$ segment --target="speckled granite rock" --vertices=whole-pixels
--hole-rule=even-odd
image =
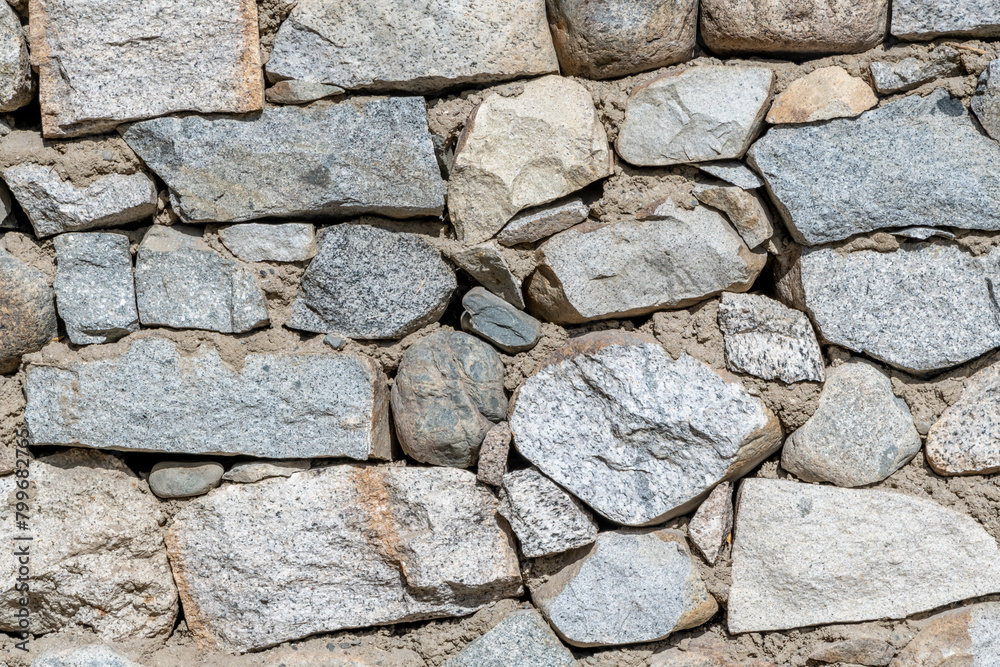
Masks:
[[[239,259],[249,262],[299,262],[308,260],[316,254],[315,233],[315,225],[307,223],[263,224],[255,223],[247,223],[223,227],[219,231],[219,237],[223,244]]]
[[[151,469],[148,481],[151,491],[160,498],[185,498],[203,495],[219,485],[225,470],[221,464],[214,462],[176,462],[162,461],[155,464]]]
[[[520,552],[525,559],[552,555],[591,544],[597,539],[598,529],[597,525],[582,504],[534,468],[510,472],[504,475],[500,496],[501,502],[498,511],[510,524],[520,544]]]
[[[942,4],[933,0],[893,0],[891,32],[896,37],[909,40],[929,40],[942,35],[973,37],[1000,37],[1000,6],[990,0],[954,0],[946,4]]]
[[[960,397],[957,401],[944,410],[941,416],[931,427],[927,436],[926,455],[928,464],[940,475],[988,474],[1000,471],[1000,421],[997,417],[997,401],[1000,394],[1000,366],[994,364],[979,371],[966,381]]]
[[[89,646],[59,650],[50,650],[38,655],[31,663],[31,667],[141,667],[140,665],[122,656],[109,647],[95,644]]]
[[[703,163],[693,165],[701,171],[746,190],[751,190],[764,187],[764,181],[753,171],[738,160],[721,160]]]
[[[481,482],[499,488],[503,482],[503,477],[507,471],[507,464],[512,436],[509,426],[507,422],[500,422],[492,427],[487,433],[480,447],[477,471],[477,479]]]
[[[688,526],[688,535],[692,543],[710,565],[714,565],[732,530],[734,513],[732,500],[733,486],[732,482],[723,482],[716,487],[699,507],[693,516]]]
[[[832,66],[818,69],[791,83],[785,91],[776,96],[766,117],[767,122],[774,124],[783,124],[813,122],[843,117],[853,117],[875,106],[878,100],[871,88],[864,80],[852,76],[841,67]]]
[[[474,287],[463,296],[462,303],[465,309],[461,318],[462,329],[479,335],[507,353],[514,354],[531,349],[537,344],[541,334],[541,323],[533,317],[515,308],[511,304],[481,287]]]
[[[983,127],[990,136],[1000,142],[1000,58],[990,62],[979,78],[976,92],[971,101],[970,106]]]
[[[1000,661],[1000,602],[985,602],[943,612],[928,619],[918,633],[891,663],[892,667],[945,667],[966,665],[987,667]]]
[[[28,50],[21,23],[16,13],[9,4],[0,8],[0,111],[7,112],[20,108],[31,101],[34,88]]]
[[[14,372],[20,364],[22,355],[39,350],[57,335],[58,327],[53,290],[44,274],[21,261],[0,247],[0,311],[3,315],[0,319],[0,373]]]
[[[573,655],[561,642],[538,612],[532,608],[513,612],[487,633],[466,646],[460,653],[446,661],[442,667],[508,667],[512,665],[519,667],[573,667],[575,660]]]

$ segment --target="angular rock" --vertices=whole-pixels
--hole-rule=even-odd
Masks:
[[[496,519],[496,498],[467,471],[445,468],[374,467],[338,465],[248,485],[228,485],[184,505],[167,532],[166,541],[189,628],[201,645],[231,652],[243,652],[322,632],[468,614],[495,600],[522,594],[518,560],[510,536]],[[260,535],[282,535],[282,540],[261,540]],[[279,512],[260,512],[261,507],[281,508]],[[225,572],[226,585],[219,586],[219,572]]]
[[[256,6],[237,0],[211,0],[195,3],[164,0],[126,5],[109,14],[105,4],[88,0],[48,0],[30,3],[31,64],[38,70],[43,132],[48,137],[103,133],[123,122],[183,111],[207,113],[244,113],[262,109],[263,95]]]
[[[203,495],[219,485],[222,479],[224,469],[222,465],[216,462],[159,462],[152,467],[148,480],[150,489],[156,496],[167,499],[178,498],[185,498]]]
[[[612,173],[612,155],[603,125],[598,118],[591,95],[583,86],[566,77],[547,76],[524,83],[520,95],[509,97],[493,94],[476,107],[466,124],[457,146],[448,187],[448,209],[458,237],[469,245],[491,239],[519,211],[556,200]]]
[[[736,187],[696,186],[693,193],[700,202],[723,212],[749,248],[753,249],[770,240],[775,232],[771,215],[759,194]]]
[[[83,647],[47,651],[37,656],[31,663],[31,667],[140,667],[142,666],[122,656],[109,647],[95,644]]]
[[[884,667],[890,664],[895,651],[887,642],[872,638],[859,638],[839,641],[822,646],[809,655],[809,660],[826,663],[845,663],[878,667]]]
[[[875,106],[878,100],[870,86],[861,79],[853,77],[843,68],[832,66],[818,69],[792,82],[785,91],[776,96],[766,117],[767,123],[780,124],[813,122],[843,117],[853,117]]]
[[[44,273],[29,266],[0,247],[0,347],[0,373],[14,372],[20,364],[22,355],[40,350],[44,345],[57,336],[58,328],[53,290]]]
[[[239,259],[250,262],[299,262],[308,260],[316,255],[315,234],[314,224],[305,223],[265,224],[247,223],[224,227],[219,230],[219,237],[223,244]]]
[[[714,565],[722,548],[730,535],[733,525],[733,505],[732,498],[733,486],[731,482],[723,482],[712,491],[693,516],[688,527],[688,537],[709,565]]]
[[[513,612],[491,630],[465,647],[461,652],[444,663],[443,667],[507,667],[512,664],[521,667],[573,667],[575,660],[573,655],[560,641],[542,617],[532,608]]]
[[[971,37],[1000,37],[1000,6],[990,0],[955,0],[944,6],[934,0],[894,0],[892,10],[891,33],[898,38],[906,40],[925,41],[944,35]]]
[[[780,480],[748,479],[742,483],[737,501],[734,553],[727,622],[731,633],[766,631],[832,623],[843,623],[886,618],[896,619],[964,599],[997,592],[1000,587],[1000,558],[995,540],[973,518],[930,501],[888,491],[845,489]]]
[[[944,47],[940,56],[929,61],[911,57],[895,63],[874,62],[869,65],[869,70],[874,87],[879,93],[888,94],[910,90],[935,79],[958,75],[961,71],[958,56],[954,49]]]
[[[294,79],[335,85],[348,89],[397,90],[426,93],[460,85],[482,84],[558,71],[558,64],[546,21],[544,0],[431,0],[413,6],[384,1],[358,3],[347,0],[305,0],[297,4],[278,31],[266,69],[269,80]],[[378,45],[378,57],[372,57],[372,45]]]
[[[919,632],[891,663],[892,667],[944,667],[968,665],[985,667],[1000,661],[1000,605],[996,602],[986,602],[950,610],[931,617]]]
[[[745,190],[753,190],[764,186],[764,181],[753,171],[737,160],[720,160],[720,161],[704,163],[694,165],[700,170]]]
[[[688,60],[693,56],[697,29],[697,3],[692,0],[647,0],[604,3],[595,3],[584,0],[548,0],[549,18],[553,38],[563,76],[580,76],[592,79],[618,78]]]
[[[309,460],[294,460],[290,461],[256,462],[236,463],[222,476],[222,480],[238,483],[254,483],[270,477],[289,477],[294,474],[310,469],[311,464]]]
[[[684,355],[674,362],[652,338],[636,334],[601,332],[578,337],[543,362],[543,366],[520,387],[509,420],[516,448],[545,474],[608,519],[630,526],[656,524],[694,509],[716,484],[737,478],[778,448],[782,432],[776,416],[739,384],[725,380],[705,364]]]
[[[741,158],[759,132],[764,120],[774,83],[774,76],[770,69],[747,67],[702,66],[690,68],[649,80],[637,86],[628,97],[625,119],[616,142],[616,150],[625,161],[638,166],[659,166],[735,158]]]
[[[946,230],[924,227],[910,227],[891,231],[889,232],[894,236],[922,240],[926,240],[932,237],[938,237],[948,239],[955,239],[955,234]]]
[[[462,315],[461,322],[463,330],[474,333],[484,338],[502,350],[510,354],[528,350],[536,345],[541,335],[541,323],[537,320],[481,287],[475,287],[467,292],[461,301],[465,310]]]
[[[61,234],[54,239],[57,269],[54,285],[59,316],[63,319],[70,341],[77,345],[112,342],[139,329],[134,279],[129,238],[123,234],[91,232]]]
[[[559,323],[575,323],[615,317],[631,317],[669,308],[679,308],[691,305],[726,290],[747,291],[766,263],[767,252],[750,250],[736,231],[721,214],[702,206],[689,211],[667,201],[645,220],[627,220],[605,225],[588,223],[557,234],[542,245],[543,260],[528,282],[527,293],[531,312],[544,320]]]
[[[487,433],[481,445],[477,467],[477,478],[480,482],[500,488],[503,482],[503,477],[507,471],[507,463],[512,435],[507,422],[500,422],[492,427]]]
[[[264,294],[249,267],[220,255],[205,242],[200,229],[183,225],[168,227],[157,225],[147,231],[138,248],[135,272],[135,285],[139,319],[143,325],[202,329],[230,333],[241,333],[267,325],[269,321]]]
[[[471,277],[493,293],[520,309],[525,307],[521,282],[514,274],[497,246],[490,243],[469,247],[463,247],[448,251],[448,257],[460,268],[469,273]]]
[[[13,211],[13,200],[9,188],[0,180],[0,230],[5,229],[17,229],[19,225],[18,221]]]
[[[787,384],[804,381],[824,382],[824,360],[811,324],[807,316],[765,296],[724,292],[721,297],[718,320],[725,342],[727,367],[734,372],[745,373],[767,380],[778,379]]]
[[[320,236],[318,255],[310,262],[302,278],[298,297],[293,304],[293,314],[286,327],[319,333],[334,332],[351,338],[370,339],[400,338],[438,320],[442,316],[457,285],[454,273],[431,244],[414,234],[391,232],[368,226],[343,224],[325,229]]]
[[[1000,471],[1000,422],[997,418],[997,401],[1000,394],[1000,366],[995,364],[981,370],[966,381],[958,401],[946,408],[939,419],[931,427],[927,435],[926,456],[928,464],[939,474],[948,475],[989,474]]]
[[[185,222],[240,222],[259,218],[328,215],[346,216],[369,212],[393,217],[436,216],[443,211],[445,190],[427,126],[426,107],[421,97],[378,98],[356,106],[352,101],[303,107],[269,107],[253,118],[192,116],[164,118],[134,124],[122,133],[126,141],[169,186],[173,208]]]
[[[501,503],[498,511],[510,524],[520,544],[520,552],[525,559],[552,555],[591,544],[597,539],[598,526],[582,504],[534,468],[505,473],[500,494]]]
[[[670,648],[665,651],[654,653],[650,663],[650,667],[778,667],[772,663],[764,661],[753,660],[745,662],[731,660],[722,652],[710,650],[701,650],[697,649],[682,651],[676,648]]]
[[[342,350],[348,345],[348,339],[338,334],[332,333],[324,337],[324,342],[335,350]]]
[[[986,69],[982,72],[978,81],[978,86],[970,104],[972,110],[985,130],[994,139],[1000,142],[1000,58],[990,62]]]
[[[28,50],[20,20],[8,3],[0,8],[0,112],[13,111],[31,102],[34,86]]]
[[[266,101],[276,104],[304,104],[314,101],[345,94],[345,90],[341,87],[306,81],[285,80],[279,81],[265,91]]]
[[[497,236],[497,241],[504,246],[512,246],[524,243],[532,243],[569,228],[587,219],[589,215],[590,207],[577,197],[561,203],[530,209],[514,216]]]
[[[571,645],[584,647],[656,641],[667,637],[673,632],[697,626],[708,621],[718,609],[718,604],[708,592],[694,565],[682,532],[662,529],[645,531],[621,530],[601,533],[594,545],[583,550],[577,558],[531,591],[533,601],[560,636]]]
[[[926,98],[909,95],[852,119],[839,119],[821,124],[772,128],[747,153],[750,163],[762,176],[793,237],[802,244],[814,245],[848,238],[853,235],[888,227],[916,226],[1000,230],[1000,181],[994,177],[1000,167],[1000,146],[978,131],[963,104],[940,88]]]
[[[507,400],[504,390],[503,365],[494,349],[475,337],[459,332],[437,332],[418,341],[407,349],[400,364],[391,392],[392,411],[397,435],[404,451],[413,458],[424,463],[465,468],[476,464],[480,446],[487,432],[507,414]]]
[[[69,359],[29,366],[25,389],[27,397],[26,419],[33,444],[67,445],[176,454],[245,455],[267,458],[347,457],[361,460],[390,457],[386,381],[375,361],[361,355],[301,353],[247,354],[239,370],[224,362],[215,349],[203,347],[196,352],[183,354],[168,338],[146,337],[132,340],[123,354],[93,361]],[[141,401],[123,400],[124,395],[142,397]]]

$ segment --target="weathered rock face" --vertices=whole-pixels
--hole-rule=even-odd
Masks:
[[[745,291],[751,286],[766,262],[766,252],[750,250],[736,231],[719,213],[704,207],[687,210],[666,202],[645,220],[628,220],[602,226],[597,223],[579,226],[556,235],[542,246],[543,260],[528,282],[527,293],[531,312],[548,321],[560,323],[575,323],[621,316],[630,317],[668,308],[680,308],[713,296],[725,290]]]
[[[779,447],[782,428],[760,400],[749,395],[741,385],[726,381],[704,364],[685,355],[673,362],[653,339],[637,334],[606,332],[574,338],[521,386],[509,420],[517,449],[548,476],[605,517],[622,524],[636,526],[655,524],[693,509],[718,482],[737,478]]]
[[[997,543],[973,518],[929,501],[887,491],[843,489],[778,480],[748,479],[741,484],[736,513],[737,524],[728,612],[729,632],[740,633],[886,618],[900,618],[956,601],[995,592],[1000,588]]]
[[[934,79],[958,75],[961,71],[959,52],[948,46],[942,46],[930,53],[927,60],[914,57],[907,58],[896,63],[874,62],[868,66],[873,85],[879,93],[886,94],[914,89]]]
[[[791,83],[785,91],[776,96],[766,118],[767,122],[774,124],[805,123],[844,117],[854,117],[876,105],[877,99],[870,86],[862,80],[851,76],[842,67],[827,67],[818,69]]]
[[[391,392],[392,409],[397,436],[405,453],[419,461],[435,465],[467,467],[475,464],[482,441],[488,431],[506,415],[507,403],[503,380],[503,366],[497,353],[489,345],[470,335],[458,332],[439,332],[426,337],[409,347],[400,364]]]
[[[617,78],[662,67],[687,60],[693,56],[697,29],[697,2],[690,0],[615,0],[597,3],[586,0],[548,0],[549,21],[563,76],[581,76],[593,79]]]
[[[471,643],[458,654],[444,663],[443,667],[506,667],[510,665],[521,667],[571,667],[576,663],[572,653],[562,644],[542,617],[533,608],[513,612],[490,631]]]
[[[942,35],[985,37],[1000,37],[1000,7],[989,0],[958,0],[945,6],[931,0],[894,0],[892,13],[891,32],[896,37],[909,40],[929,40]]]
[[[988,134],[996,140],[1000,141],[1000,58],[991,62],[980,76],[977,90],[970,104],[972,110]]]
[[[122,122],[158,116],[179,111],[242,113],[261,109],[263,100],[256,6],[239,0],[214,0],[192,3],[163,0],[124,6],[109,15],[106,5],[98,0],[48,0],[30,3],[31,64],[38,70],[43,132],[47,137],[106,132]]]
[[[75,449],[32,461],[30,474],[34,487],[31,500],[30,566],[33,634],[42,634],[75,627],[89,627],[107,641],[123,641],[138,638],[167,638],[172,631],[179,606],[160,527],[163,519],[157,501],[142,482],[118,458],[102,453]],[[14,590],[19,563],[13,546],[0,555],[0,569],[4,583],[0,608],[0,630],[18,631],[18,598],[24,594]],[[0,493],[15,509],[16,476],[0,477]],[[22,534],[10,521],[4,527],[3,541],[7,545],[19,545],[13,538]]]
[[[239,259],[250,262],[299,262],[308,260],[316,254],[315,233],[315,225],[307,223],[265,224],[248,223],[224,227],[219,230],[220,241]]]
[[[32,667],[141,667],[140,665],[122,656],[109,647],[101,645],[91,645],[86,647],[47,651],[39,655],[31,663]]]
[[[253,462],[239,463],[235,464],[226,472],[222,475],[222,479],[228,481],[236,483],[254,483],[270,477],[288,477],[296,473],[309,470],[311,465],[309,460],[290,460],[292,461]]]
[[[195,354],[181,355],[175,344],[165,338],[147,337],[134,340],[122,355],[91,361],[69,359],[57,365],[31,365],[28,370],[26,419],[33,444],[69,445],[178,454],[240,454],[268,458],[347,457],[359,459],[390,457],[386,381],[376,363],[367,357],[344,354],[248,354],[239,372],[224,363],[215,350],[202,348]],[[122,396],[143,396],[143,401],[124,401]]]
[[[520,309],[525,307],[521,281],[515,275],[497,245],[492,242],[469,247],[458,246],[446,251],[449,259],[466,272],[477,282],[493,293]]]
[[[654,641],[665,638],[672,632],[697,626],[709,620],[719,608],[715,599],[709,594],[696,569],[682,533],[672,530],[639,531],[620,530],[601,533],[594,545],[582,552],[579,558],[548,578],[545,583],[532,589],[532,599],[561,637],[574,646],[612,645]]]
[[[1000,230],[1000,182],[994,177],[1000,166],[1000,146],[978,131],[963,104],[941,89],[926,97],[908,96],[857,117],[792,128],[775,127],[753,145],[748,154],[749,161],[762,176],[794,239],[812,245],[845,239],[852,235],[888,227],[915,226]]]
[[[612,158],[604,127],[598,118],[590,93],[581,85],[567,78],[549,76],[523,83],[523,93],[512,97],[493,95],[484,100],[472,113],[459,140],[448,186],[449,213],[459,239],[470,244],[482,242],[494,236],[519,211],[558,199],[612,173]]]
[[[590,207],[579,198],[574,198],[564,202],[531,209],[514,216],[497,236],[497,241],[504,246],[512,246],[524,243],[532,243],[569,228],[587,219]]]
[[[500,422],[492,427],[485,436],[481,445],[477,469],[477,478],[480,482],[499,488],[503,482],[503,477],[507,471],[507,464],[512,434],[507,422]]]
[[[737,187],[719,187],[708,185],[697,185],[692,192],[701,203],[723,212],[749,248],[754,249],[771,239],[775,233],[772,218],[760,195]]]
[[[444,262],[438,250],[417,235],[391,232],[364,225],[340,225],[325,229],[320,236],[319,251],[302,277],[299,295],[293,306],[293,316],[285,325],[291,328],[320,333],[335,332],[352,338],[371,339],[400,338],[441,318],[457,285],[454,271]]]
[[[8,373],[17,369],[24,354],[37,351],[57,335],[57,321],[53,290],[43,273],[27,265],[0,247],[0,373]]]
[[[19,18],[11,6],[0,7],[0,111],[6,112],[15,110],[27,104],[31,101],[34,88],[28,50]]]
[[[223,477],[224,469],[221,464],[214,462],[176,462],[162,461],[155,464],[150,471],[149,480],[150,490],[157,496],[161,498],[185,498],[202,495],[219,485]]]
[[[712,491],[693,516],[688,527],[688,533],[692,543],[710,565],[714,565],[733,527],[733,504],[732,500],[733,486],[731,482],[723,482]]]
[[[936,472],[943,475],[988,474],[1000,470],[1000,427],[996,415],[997,400],[1000,395],[1000,366],[992,365],[978,372],[967,381],[958,401],[949,406],[931,427],[927,437],[926,455],[927,461]]]
[[[499,512],[510,524],[520,543],[520,552],[526,559],[552,555],[591,544],[597,539],[598,527],[590,515],[578,501],[534,468],[511,472],[504,475]]]
[[[362,105],[349,102],[298,107],[268,107],[260,115],[249,118],[192,116],[164,118],[134,124],[122,133],[126,141],[169,186],[173,208],[183,220],[191,222],[238,222],[272,216],[351,215],[368,212],[400,217],[441,214],[445,191],[427,127],[426,108],[422,98],[395,97],[370,100]]]
[[[200,644],[240,653],[321,632],[467,614],[494,600],[522,594],[518,560],[509,535],[496,520],[496,498],[467,471],[443,468],[370,467],[339,465],[248,485],[228,485],[184,505],[167,532],[166,541],[189,627]],[[260,535],[281,533],[283,540],[260,540]],[[259,507],[281,507],[281,512],[258,512]],[[226,585],[219,586],[219,573],[225,573]]]
[[[462,303],[465,309],[461,319],[463,329],[474,333],[484,338],[505,352],[512,354],[533,348],[537,343],[541,335],[541,323],[533,317],[515,308],[511,304],[481,287],[475,287],[463,296]]]
[[[986,602],[944,612],[931,618],[892,663],[892,667],[944,667],[967,664],[974,667],[990,665],[1000,660],[1000,603]]]
[[[342,95],[346,92],[342,87],[307,81],[284,80],[276,82],[274,86],[265,90],[265,96],[268,102],[276,104],[304,104],[321,99]]]
[[[461,84],[479,84],[558,71],[558,63],[546,23],[544,0],[433,0],[412,7],[386,1],[358,3],[347,0],[308,0],[298,3],[278,31],[266,70],[270,80],[293,79],[330,84],[349,89],[399,90],[426,93]],[[372,44],[379,44],[378,57],[372,57]]]

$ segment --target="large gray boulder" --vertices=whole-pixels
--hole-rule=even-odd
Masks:
[[[0,319],[0,373],[13,372],[20,364],[22,355],[39,350],[57,335],[58,327],[53,289],[44,273],[29,266],[0,247],[0,311],[3,315]]]
[[[893,0],[891,32],[894,36],[908,40],[926,41],[944,35],[968,37],[1000,37],[1000,6],[991,0],[953,0],[945,5],[935,0]]]
[[[532,608],[514,611],[492,629],[465,647],[461,652],[444,663],[443,667],[506,667],[513,665],[520,667],[573,667],[575,663],[574,655],[563,645],[545,620]]]
[[[971,100],[970,107],[987,133],[995,140],[1000,141],[1000,58],[990,62],[980,76],[975,94]]]
[[[1000,417],[997,413],[996,407],[1000,389],[1000,365],[994,364],[979,371],[966,381],[958,400],[945,409],[938,420],[932,425],[927,435],[926,452],[927,463],[939,474],[948,475],[989,474],[1000,471]]]

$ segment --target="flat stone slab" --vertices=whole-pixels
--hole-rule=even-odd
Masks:
[[[512,664],[521,667],[573,667],[575,659],[572,653],[563,645],[547,623],[538,612],[531,608],[513,612],[492,629],[465,647],[460,653],[446,661],[442,667],[507,667]]]
[[[738,160],[718,160],[720,161],[702,163],[694,165],[701,171],[732,184],[745,190],[751,190],[764,187],[764,181],[753,171]]]
[[[1000,141],[1000,58],[991,62],[980,76],[975,94],[971,101],[970,106],[982,126],[993,139]]]
[[[1000,661],[1000,605],[996,602],[985,602],[943,612],[928,619],[918,633],[896,657],[895,664],[910,667],[945,667],[949,664],[960,665],[965,664],[985,667]]]
[[[27,400],[25,415],[32,443],[182,454],[244,455],[266,458],[346,457],[362,460],[390,457],[386,381],[376,362],[366,357],[347,354],[248,354],[239,371],[224,363],[216,350],[203,347],[193,354],[183,354],[172,341],[157,336],[134,339],[122,354],[92,361],[68,359],[56,365],[30,364],[25,389]],[[126,396],[143,396],[143,401],[122,400]]]
[[[248,262],[299,262],[308,260],[316,255],[315,226],[309,223],[262,224],[256,223],[246,223],[224,227],[219,230],[220,241],[238,258]]]
[[[851,76],[844,68],[834,66],[817,69],[803,77],[792,82],[785,91],[776,96],[766,117],[767,122],[773,124],[805,123],[844,117],[854,117],[876,105],[878,101],[870,86],[864,80]]]
[[[515,215],[506,225],[497,236],[497,241],[504,246],[512,246],[524,243],[532,243],[569,228],[587,219],[591,208],[579,198],[573,198],[561,203],[556,203],[527,210]]]
[[[152,492],[158,497],[167,499],[184,498],[203,495],[219,485],[223,477],[224,469],[222,465],[216,462],[170,462],[162,461],[155,464],[151,469],[148,481]]]
[[[1000,37],[1000,6],[990,0],[955,0],[944,5],[934,0],[893,0],[892,17],[890,32],[895,36],[905,40],[925,41],[944,35],[968,37]]]
[[[0,373],[14,372],[20,364],[22,355],[37,351],[57,336],[58,330],[54,292],[45,274],[29,266],[0,247],[0,313],[4,314],[0,322]]]
[[[276,104],[304,104],[321,99],[342,95],[346,92],[342,87],[308,81],[284,80],[276,82],[274,86],[265,90],[265,96],[268,102]]]
[[[296,473],[310,469],[312,463],[308,460],[293,460],[289,461],[254,461],[235,464],[221,476],[223,480],[236,483],[254,483],[270,477],[288,477]]]
[[[507,353],[514,354],[531,349],[537,344],[541,334],[541,323],[533,317],[516,308],[503,299],[480,287],[474,287],[463,296],[462,303],[465,310],[461,316],[462,329],[477,334]]]
[[[499,512],[510,524],[520,544],[520,552],[525,559],[552,555],[591,544],[597,539],[598,527],[589,513],[580,502],[534,468],[509,472],[504,475]]]
[[[469,614],[491,602],[523,593],[518,561],[511,537],[496,519],[497,500],[487,488],[477,484],[474,474],[456,469],[337,465],[247,485],[227,485],[185,504],[167,531],[166,542],[189,628],[200,644],[228,652],[244,652],[323,632]],[[261,540],[260,535],[281,534],[282,540]],[[280,508],[280,512],[260,512],[261,507]],[[226,586],[219,586],[219,573],[225,573]]]
[[[981,370],[966,381],[959,399],[943,411],[940,417],[931,427],[927,435],[926,454],[927,462],[938,474],[947,475],[989,474],[1000,471],[1000,423],[996,411],[997,398],[1000,393],[1000,366],[995,364]]]
[[[522,282],[514,273],[497,245],[491,242],[468,247],[459,245],[446,250],[447,257],[460,268],[465,271],[478,283],[494,294],[502,298],[520,310],[525,307],[522,287]]]
[[[727,623],[730,633],[770,631],[824,624],[900,618],[965,599],[1000,591],[1000,556],[995,540],[973,518],[930,501],[888,491],[844,489],[779,480],[747,479],[741,485],[736,513],[736,530]]]

